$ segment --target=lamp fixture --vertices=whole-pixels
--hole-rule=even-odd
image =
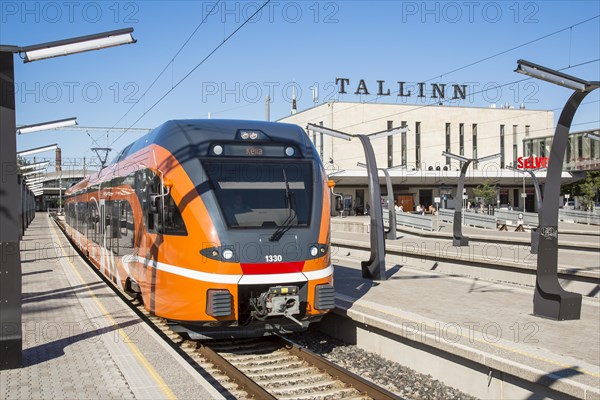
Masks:
[[[542,80],[577,91],[584,92],[591,84],[590,82],[543,66],[521,59],[517,61],[518,65],[515,72],[530,76]]]
[[[54,150],[58,147],[57,144],[51,144],[53,145],[49,145],[31,149],[20,151],[22,152],[17,152],[17,156],[26,156],[43,152]]]
[[[136,42],[132,35],[133,27],[123,29],[105,32],[62,40],[44,43],[20,48],[20,53],[24,53],[25,57],[24,62],[30,62],[50,58],[62,56],[117,46]]]
[[[71,118],[63,119],[59,120],[40,123],[29,125],[24,126],[20,126],[17,130],[18,135],[25,134],[40,131],[60,128],[70,126],[77,125],[76,116]]]

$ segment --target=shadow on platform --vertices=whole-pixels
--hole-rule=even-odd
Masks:
[[[115,331],[119,329],[129,327],[141,323],[141,320],[130,320],[125,322],[85,332],[50,342],[38,345],[34,347],[23,350],[23,355],[24,367],[27,367],[48,361],[65,355],[64,349],[68,346],[79,341],[88,340],[99,336],[105,333]]]

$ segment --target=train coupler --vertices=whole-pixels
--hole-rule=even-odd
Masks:
[[[299,290],[297,286],[277,286],[269,288],[266,292],[261,293],[257,298],[252,298],[251,303],[253,310],[250,314],[257,319],[262,320],[272,316],[283,316],[302,326],[302,323],[293,316],[300,313],[300,299],[298,295]]]

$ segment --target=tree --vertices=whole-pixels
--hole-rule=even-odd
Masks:
[[[484,205],[488,206],[495,203],[497,198],[497,187],[491,184],[491,182],[488,178],[483,185],[478,185],[473,191],[476,196],[482,198],[484,202]]]
[[[561,191],[563,195],[567,193],[573,197],[578,196],[585,210],[592,210],[595,202],[598,197],[598,193],[600,186],[600,171],[590,171],[586,173],[586,178],[582,180],[562,186]]]
[[[21,167],[24,166],[31,164],[32,163],[28,160],[22,157],[17,155],[17,166],[19,174],[21,171]]]

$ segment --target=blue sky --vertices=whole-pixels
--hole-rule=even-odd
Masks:
[[[137,44],[24,64],[15,56],[17,124],[25,124],[76,116],[81,126],[104,127],[129,127],[143,115],[133,127],[153,127],[173,118],[214,118],[263,119],[265,95],[272,95],[271,119],[277,119],[289,114],[292,87],[297,87],[299,111],[314,105],[310,87],[319,87],[319,103],[328,100],[398,102],[396,81],[468,84],[469,99],[459,104],[486,107],[493,103],[539,109],[561,109],[571,91],[540,81],[530,80],[492,89],[526,78],[513,72],[519,57],[557,69],[574,66],[563,71],[590,80],[600,80],[600,1],[484,1],[480,2],[364,1],[272,1],[155,107],[148,111],[157,101],[203,59],[261,5],[262,1],[211,1],[39,2],[1,1],[0,6],[0,43],[22,46],[133,26]],[[109,143],[118,151],[140,135],[129,132],[117,141],[118,133],[89,132],[98,142],[94,144],[85,132],[48,132],[18,137],[19,150],[55,142],[63,149],[63,159],[94,156],[88,148]],[[573,130],[599,127],[600,94],[598,90],[587,98],[576,115]],[[376,98],[377,80],[385,80],[393,96]],[[351,82],[347,95],[338,95],[335,78],[348,78]],[[172,64],[171,59],[205,16],[206,20]],[[353,94],[360,79],[364,78],[371,96],[359,96]],[[166,65],[170,65],[145,96],[141,96]],[[452,71],[501,52],[505,53],[460,70]],[[547,37],[542,37],[575,24],[579,25]],[[419,104],[415,96],[404,101]],[[506,50],[543,38],[511,51]]]

